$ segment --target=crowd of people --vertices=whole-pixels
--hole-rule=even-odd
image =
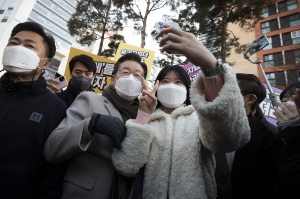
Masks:
[[[192,82],[184,69],[180,65],[166,66],[158,73],[154,88],[150,91],[146,84],[147,67],[138,54],[128,53],[119,58],[114,67],[111,84],[100,95],[91,91],[91,83],[96,71],[95,61],[87,55],[77,55],[68,63],[71,79],[66,89],[62,90],[56,86],[59,82],[55,79],[45,80],[43,73],[50,65],[51,59],[55,54],[55,39],[36,22],[26,22],[15,25],[3,54],[3,69],[7,72],[0,78],[0,188],[1,198],[14,199],[53,198],[74,199],[196,199],[282,199],[300,197],[300,106],[300,82],[292,84],[281,93],[279,106],[274,108],[278,123],[276,127],[266,121],[259,106],[266,96],[266,90],[257,77],[251,74],[235,73],[229,65],[218,61],[213,55],[193,34],[166,25],[156,37],[162,37],[159,44],[162,51],[173,50],[180,52],[192,63],[201,67],[200,75]]]

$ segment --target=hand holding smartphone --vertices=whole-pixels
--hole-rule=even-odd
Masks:
[[[164,22],[158,21],[160,22],[156,22],[155,27],[158,34],[161,30],[165,29],[164,28],[164,24],[166,24],[170,26],[174,27],[178,29],[182,29],[179,26],[179,24],[175,22]],[[183,54],[175,50],[168,50],[166,51],[168,54],[175,55],[181,55]],[[172,43],[173,42],[169,40],[164,44]],[[162,37],[166,36],[168,34],[164,34]]]
[[[55,76],[56,76],[55,80],[56,79],[61,83],[57,84],[55,85],[60,89],[61,89],[67,86],[68,84],[65,77],[62,75],[58,73],[57,72]]]

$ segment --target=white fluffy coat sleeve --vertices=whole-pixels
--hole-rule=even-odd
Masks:
[[[142,168],[147,161],[150,145],[152,141],[153,137],[152,131],[150,125],[144,125],[138,124],[133,120],[128,120],[126,123],[127,130],[127,134],[121,145],[121,150],[114,149],[112,157],[112,160],[116,170],[123,174],[123,175],[131,177],[138,173],[139,169]]]
[[[231,152],[245,145],[250,140],[250,129],[244,106],[244,102],[237,82],[236,75],[232,68],[227,64],[223,64],[227,71],[224,75],[224,83],[217,97],[211,102],[207,102],[204,95],[205,91],[203,81],[203,77],[202,73],[191,85],[190,94],[191,102],[197,112],[200,122],[200,129],[199,134],[201,141],[205,147],[211,151],[220,152]]]

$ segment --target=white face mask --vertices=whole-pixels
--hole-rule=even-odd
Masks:
[[[291,105],[295,107],[296,107],[296,106],[295,102],[291,101],[287,101],[286,103]]]
[[[132,100],[134,99],[141,93],[142,89],[142,84],[139,80],[134,77],[132,73],[128,76],[125,76],[121,77],[116,80],[116,84],[115,86],[117,94],[122,98],[126,100]]]
[[[29,72],[36,69],[38,66],[40,59],[36,52],[33,51],[20,45],[15,45],[17,46],[9,46],[4,49],[3,57],[2,59],[2,63],[4,67],[5,70],[12,72]]]
[[[185,87],[176,85],[177,84],[170,83],[168,84],[162,85],[158,87],[157,94],[157,98],[162,105],[168,108],[176,108],[183,104],[186,99],[187,95],[187,91]]]

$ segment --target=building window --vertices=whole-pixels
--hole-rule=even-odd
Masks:
[[[300,25],[300,20],[299,13],[296,14],[280,18],[281,28],[285,28],[295,26]]]
[[[285,51],[285,63],[288,64],[300,64],[300,50],[292,50],[288,51]]]
[[[286,46],[286,45],[299,44],[300,42],[300,30],[295,31],[282,34],[283,41],[283,45]]]
[[[4,16],[1,21],[2,22],[7,22],[9,16]]]
[[[273,20],[267,22],[261,23],[261,30],[262,34],[264,34],[271,31],[278,30],[278,24],[277,19]]]
[[[269,46],[268,44],[264,49],[264,50],[280,47],[281,45],[280,40],[280,36],[278,35],[270,37],[267,38],[269,42]]]
[[[292,42],[293,44],[297,44],[300,43],[300,30],[292,32],[291,31],[291,36]]]
[[[5,10],[1,9],[0,12],[0,14],[3,14]]]
[[[297,5],[297,1],[295,0],[288,0],[287,3],[287,10],[292,10],[297,8],[298,6]]]
[[[276,14],[276,5],[275,4],[273,5],[272,6],[263,8],[261,15],[262,18],[266,18],[266,17]]]
[[[268,7],[264,7],[266,8],[263,8],[261,15],[262,18],[265,18],[269,16],[268,11]]]
[[[276,53],[267,55],[264,55],[264,67],[267,68],[273,67],[275,66],[279,66],[283,65],[283,59],[281,51],[280,53]]]
[[[300,70],[288,70],[287,73],[288,81],[287,85],[290,85],[294,83],[298,82],[298,77],[299,79],[298,72]]]
[[[281,86],[286,85],[285,80],[284,72],[278,72],[274,73],[267,73],[266,76],[269,81],[271,85],[272,86],[276,87],[277,86]]]
[[[269,81],[271,86],[276,86],[276,82],[275,73],[267,73],[266,76]]]
[[[13,10],[13,7],[9,7],[8,10]]]
[[[51,66],[53,67],[57,67],[57,69],[60,65],[62,58],[56,55],[51,59]]]
[[[263,50],[273,49],[272,48],[272,39],[273,38],[269,37],[267,39],[269,43],[270,44],[263,48]]]
[[[18,0],[12,0],[12,1],[9,7],[15,7],[16,3],[17,5]]]
[[[286,1],[278,3],[278,11],[280,12],[284,12],[290,10],[296,9],[298,7],[297,5],[297,1],[295,0],[290,0]]]

